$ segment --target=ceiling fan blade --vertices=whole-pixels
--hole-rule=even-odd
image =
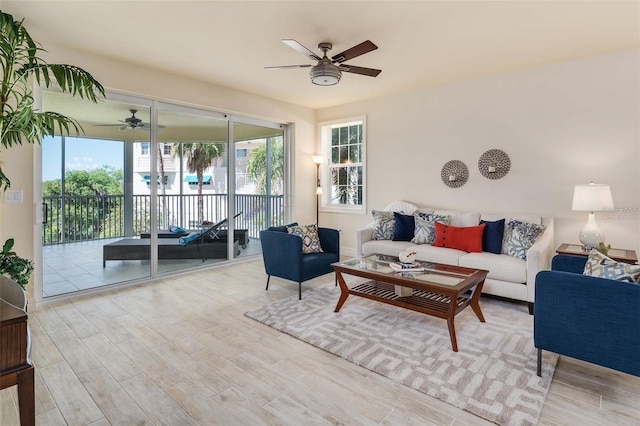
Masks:
[[[298,68],[303,68],[310,67],[313,65],[309,64],[304,64],[306,65],[297,65],[277,66],[272,66],[264,67],[264,69],[279,69]]]
[[[378,76],[382,70],[363,67],[354,66],[343,64],[340,67],[341,70],[347,72],[364,75],[372,77]]]
[[[341,63],[377,49],[379,47],[369,40],[368,40],[353,47],[333,56],[331,61]]]
[[[302,54],[313,60],[318,61],[322,59],[312,51],[307,48],[295,40],[293,39],[282,39],[282,42],[286,44],[290,47]]]

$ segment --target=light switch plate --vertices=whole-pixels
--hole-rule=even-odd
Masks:
[[[23,201],[23,190],[10,189],[5,192],[5,202],[8,203],[22,203]]]

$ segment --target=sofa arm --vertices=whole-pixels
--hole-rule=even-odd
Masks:
[[[369,226],[364,228],[358,229],[356,232],[356,256],[362,256],[362,246],[365,242],[373,240],[374,228]]]
[[[534,313],[534,342],[536,347],[638,376],[640,376],[640,333],[636,332],[634,325],[640,324],[640,286],[637,284],[560,271],[543,271],[537,274]]]
[[[542,236],[531,246],[527,252],[526,269],[527,267],[527,302],[534,303],[535,298],[535,291],[536,275],[543,270],[549,270],[551,265],[551,261],[554,251],[554,217],[546,217],[542,219],[542,223],[546,228]]]

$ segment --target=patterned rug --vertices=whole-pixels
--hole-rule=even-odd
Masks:
[[[537,352],[533,345],[533,318],[523,305],[492,298],[481,297],[480,304],[487,323],[481,323],[469,307],[457,316],[455,322],[459,353],[453,353],[445,320],[354,296],[349,297],[339,313],[333,312],[340,293],[339,287],[332,285],[305,292],[300,302],[297,295],[245,313],[249,317],[405,385],[498,424],[509,425],[536,425],[554,373],[558,355],[543,351],[542,379],[536,375],[536,362]]]

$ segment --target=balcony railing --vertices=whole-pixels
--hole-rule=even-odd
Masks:
[[[151,197],[147,195],[135,195],[128,200],[122,195],[102,196],[43,196],[43,210],[42,243],[46,245],[139,235],[150,230]],[[234,220],[234,228],[239,229],[248,229],[250,238],[259,238],[259,231],[269,226],[284,224],[284,196],[246,195],[234,195],[235,213],[242,213]],[[199,224],[199,195],[158,195],[158,230],[168,229],[170,224],[192,229]],[[229,197],[225,194],[203,194],[202,199],[203,220],[215,223],[227,217]]]

